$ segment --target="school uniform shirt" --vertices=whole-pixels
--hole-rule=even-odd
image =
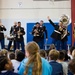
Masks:
[[[20,64],[20,62],[14,59],[12,60],[11,60],[14,70],[15,73],[18,73],[18,68]]]
[[[49,63],[52,67],[52,75],[63,75],[63,68],[61,64],[53,60],[52,59]]]
[[[68,63],[66,62],[60,62],[58,63],[62,64],[63,70],[63,75],[68,75]]]

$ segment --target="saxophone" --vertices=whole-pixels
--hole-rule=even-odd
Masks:
[[[20,27],[18,33],[18,38],[20,38],[20,31],[21,33]]]

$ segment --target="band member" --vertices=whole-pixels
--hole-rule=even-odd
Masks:
[[[61,43],[60,39],[61,41],[61,33],[63,29],[62,26],[63,24],[61,20],[58,24],[59,25],[54,24],[50,18],[49,16],[47,17],[49,21],[54,28],[55,29],[51,36],[53,38],[52,43],[56,46],[57,50],[60,50]]]
[[[40,36],[41,39],[40,44],[41,42],[41,47],[39,48],[43,49],[44,47],[44,37],[46,34],[46,40],[47,42],[48,38],[46,27],[45,28],[44,23],[42,19],[40,22],[41,34],[41,38]],[[45,35],[44,36],[44,34],[45,34]]]
[[[4,25],[2,25],[1,21],[0,23],[0,37],[1,49],[4,49],[5,47],[4,35],[3,31],[6,31],[6,29]]]
[[[61,37],[61,49],[63,50],[67,50],[67,46],[68,36],[70,35],[69,31],[68,31],[66,26],[63,25],[63,29]]]
[[[20,45],[21,43],[22,52],[24,52],[25,51],[24,46],[24,40],[23,35],[25,35],[25,32],[23,27],[21,27],[21,22],[18,22],[18,26],[17,26],[15,31],[16,35],[16,39],[17,49],[20,49]]]
[[[16,43],[15,36],[16,38],[15,30],[17,26],[17,22],[14,22],[14,25],[11,27],[10,32],[10,37],[13,37],[13,39],[10,39],[9,42],[8,47],[8,49],[9,51],[12,44],[13,41],[14,45],[14,52],[16,49]]]
[[[40,47],[41,49],[41,42],[40,44],[41,38],[41,32],[40,23],[38,22],[36,22],[35,26],[33,28],[32,33],[33,37],[33,41],[35,41]]]

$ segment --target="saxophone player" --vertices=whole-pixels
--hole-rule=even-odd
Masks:
[[[17,49],[20,49],[20,46],[21,44],[22,52],[26,51],[24,49],[24,39],[23,35],[25,35],[25,32],[23,27],[21,27],[21,22],[18,22],[18,26],[17,26],[15,31],[16,37],[16,41]]]

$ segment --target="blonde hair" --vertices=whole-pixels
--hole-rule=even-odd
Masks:
[[[32,64],[33,65],[32,70],[32,75],[42,75],[42,63],[41,58],[39,54],[39,47],[37,43],[33,42],[29,42],[26,47],[26,49],[29,53],[29,57],[28,61],[26,65],[26,68],[24,74],[25,75],[29,74],[28,73],[28,67]]]
[[[72,52],[72,56],[75,60],[75,48]]]
[[[53,49],[49,52],[49,56],[51,60],[57,60],[59,56],[59,52],[57,50]]]
[[[6,56],[7,58],[8,54],[8,51],[5,49],[4,49],[0,51],[0,55],[2,56]]]
[[[51,44],[50,46],[50,50],[55,49],[56,49],[54,44]]]

